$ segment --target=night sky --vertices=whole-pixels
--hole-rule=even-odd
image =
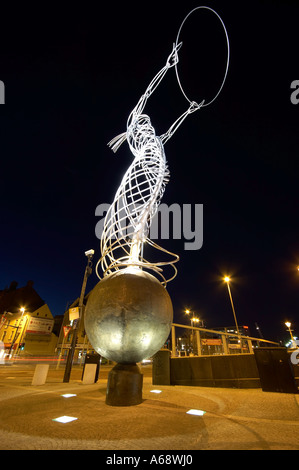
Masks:
[[[0,107],[0,205],[1,211],[0,256],[0,290],[16,279],[21,287],[30,279],[55,316],[63,313],[67,305],[79,296],[86,262],[85,250],[95,248],[95,263],[100,256],[100,242],[95,235],[95,208],[102,203],[110,203],[132,158],[126,142],[115,155],[106,145],[114,136],[125,131],[128,115],[151,80],[165,63],[182,21],[188,12],[199,5],[199,1],[169,2],[110,2],[96,9],[93,3],[38,4],[2,12],[0,38],[0,79],[5,83],[6,103]],[[232,277],[231,288],[239,325],[249,325],[251,334],[256,336],[255,321],[260,326],[263,336],[274,341],[289,338],[284,323],[287,319],[294,324],[294,333],[299,335],[299,220],[298,215],[299,175],[299,106],[291,103],[291,83],[299,78],[298,46],[299,42],[299,7],[287,2],[254,1],[248,2],[211,1],[203,3],[217,10],[226,25],[230,40],[231,58],[227,80],[221,93],[213,104],[189,116],[165,147],[171,177],[162,202],[169,204],[204,204],[203,247],[196,251],[184,251],[184,240],[162,240],[158,243],[180,255],[177,278],[169,284],[168,290],[173,302],[175,323],[187,322],[183,309],[191,308],[210,328],[233,325],[233,316],[226,287],[221,279],[226,273]],[[219,21],[209,13],[195,14],[188,27],[183,27],[180,69],[185,91],[195,101],[210,100],[221,82],[225,66],[225,38]],[[145,108],[159,136],[188,106],[171,69]],[[88,291],[96,284],[97,278],[94,272],[88,282]]]

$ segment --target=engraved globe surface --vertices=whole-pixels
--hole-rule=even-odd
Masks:
[[[94,349],[102,356],[118,363],[136,363],[152,356],[163,346],[169,334],[173,318],[173,309],[171,300],[167,291],[153,275],[139,269],[134,270],[123,269],[101,279],[89,295],[84,314],[85,330],[89,340]]]

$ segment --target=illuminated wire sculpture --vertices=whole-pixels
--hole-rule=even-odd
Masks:
[[[187,19],[196,11],[201,9],[211,11],[220,21],[225,34],[226,39],[227,53],[227,58],[225,71],[223,79],[221,84],[217,92],[211,100],[203,103],[202,107],[207,107],[215,101],[219,95],[223,87],[226,80],[229,66],[230,52],[230,48],[228,34],[225,26],[223,21],[216,11],[209,7],[203,6],[199,6],[190,11],[186,16],[180,26],[177,36],[176,40],[176,44],[179,44],[180,35],[183,27]],[[177,64],[175,66],[177,80],[180,88],[183,94],[187,101],[191,104],[191,100],[189,99],[182,86],[178,71]]]
[[[164,149],[164,145],[172,136],[188,115],[198,110],[204,106],[204,100],[199,104],[188,99],[183,90],[177,73],[178,82],[184,95],[189,102],[189,107],[171,126],[165,134],[157,136],[148,115],[143,113],[147,101],[165,76],[168,70],[178,63],[178,52],[183,43],[178,41],[181,29],[190,12],[184,20],[179,30],[176,43],[164,66],[155,76],[131,113],[127,121],[127,131],[117,136],[108,143],[115,153],[126,139],[134,159],[125,174],[105,218],[103,231],[101,239],[101,257],[96,266],[96,272],[99,278],[98,268],[100,264],[104,276],[125,268],[130,271],[138,269],[148,269],[162,277],[162,282],[164,286],[177,275],[177,270],[174,264],[179,260],[179,256],[159,246],[149,238],[149,229],[155,215],[169,179],[169,174]],[[145,259],[143,255],[143,248],[145,244],[163,252],[170,256],[170,260],[153,262]],[[164,275],[162,267],[167,265],[173,268],[173,274],[169,279]]]

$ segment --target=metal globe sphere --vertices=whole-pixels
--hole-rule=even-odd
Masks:
[[[162,347],[169,334],[173,318],[173,309],[171,300],[167,291],[154,276],[140,269],[131,270],[127,268],[113,273],[99,281],[89,295],[84,316],[85,330],[89,340],[95,350],[104,357],[121,364],[136,363],[152,356]]]

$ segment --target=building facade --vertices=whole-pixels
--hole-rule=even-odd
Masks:
[[[48,306],[35,290],[32,281],[28,281],[26,286],[17,289],[17,284],[14,280],[9,287],[0,292],[0,336],[1,356],[7,358],[12,358],[20,356],[41,356],[54,354],[57,344],[57,336],[52,333],[54,322],[53,316]]]

